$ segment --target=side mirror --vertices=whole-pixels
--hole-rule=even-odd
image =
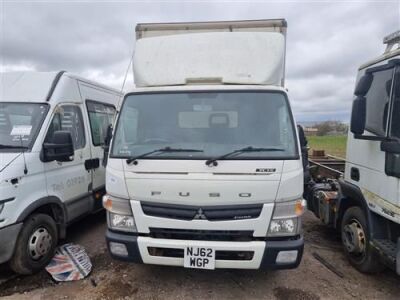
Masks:
[[[385,152],[386,152],[385,159],[385,173],[389,176],[400,178],[400,142],[396,141],[383,141],[381,144],[381,150]]]
[[[108,125],[106,135],[104,142],[104,147],[109,147],[110,145],[110,144],[112,137],[112,125],[110,125],[112,124]]]
[[[367,73],[361,77],[356,86],[354,93],[354,95],[364,97],[368,92],[371,86],[373,80],[373,76],[371,73]]]
[[[74,150],[72,138],[70,131],[54,131],[52,139],[52,143],[43,143],[43,161],[46,162],[54,161],[54,160],[62,162],[72,161],[71,157],[74,155]]]
[[[308,143],[308,141],[305,135],[303,127],[301,125],[297,125],[299,137],[301,149],[304,150],[302,149],[307,149]]]
[[[108,124],[106,135],[104,142],[103,151],[104,149],[103,157],[103,161],[102,163],[104,167],[107,165],[109,150],[112,137],[112,131],[113,129],[111,123],[109,126]]]
[[[353,101],[351,119],[350,129],[353,134],[358,135],[362,135],[365,129],[366,119],[366,98],[361,96],[359,96]]]
[[[387,141],[382,141],[381,146],[381,150],[387,153],[396,154],[400,154],[400,142],[391,140]]]

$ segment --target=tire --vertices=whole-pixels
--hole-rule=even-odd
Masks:
[[[35,214],[30,216],[25,220],[21,231],[17,239],[14,254],[10,261],[10,266],[13,271],[19,274],[27,275],[35,273],[43,269],[49,263],[55,252],[55,249],[58,243],[57,227],[55,222],[52,217],[44,214]]]
[[[377,255],[370,246],[370,233],[367,226],[367,220],[365,214],[361,208],[355,206],[347,209],[344,214],[341,224],[341,232],[342,242],[345,253],[351,264],[354,267],[359,271],[363,273],[376,273],[382,271],[385,267],[381,264]],[[350,240],[357,240],[351,244]]]

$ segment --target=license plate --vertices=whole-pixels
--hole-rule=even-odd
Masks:
[[[184,268],[210,269],[215,269],[215,250],[211,248],[205,247],[187,246],[184,251]]]

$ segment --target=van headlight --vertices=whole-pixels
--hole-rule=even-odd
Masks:
[[[271,219],[268,232],[268,236],[292,236],[300,234],[301,226],[301,220],[300,218],[304,211],[307,202],[303,199],[298,199],[298,200],[279,203],[279,202],[275,204],[273,215]]]
[[[115,197],[111,196],[107,194],[103,198],[103,205],[107,212],[107,219],[108,227],[113,230],[131,232],[137,232],[137,230],[133,214],[131,209],[129,200]]]

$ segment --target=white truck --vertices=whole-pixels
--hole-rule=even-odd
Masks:
[[[348,136],[347,153],[344,176],[338,180],[327,178],[321,180],[321,176],[312,176],[306,181],[305,194],[309,209],[313,211],[324,223],[340,230],[344,250],[351,264],[361,272],[377,272],[388,266],[400,273],[400,31],[385,38],[384,42],[387,46],[385,52],[377,58],[364,64],[359,68],[353,103],[351,121],[351,131]]]
[[[106,172],[106,194],[102,199],[108,215],[107,246],[113,258],[132,262],[206,269],[225,268],[252,269],[281,269],[296,268],[301,261],[303,249],[301,218],[305,204],[303,197],[303,169],[297,132],[284,83],[286,21],[274,20],[191,23],[138,24],[136,28],[136,48],[133,63],[136,88],[125,95],[113,134]]]
[[[65,238],[67,225],[81,217],[102,208],[101,199],[105,191],[105,169],[103,165],[103,147],[108,125],[113,122],[117,105],[121,95],[118,91],[62,71],[58,72],[10,72],[0,73],[0,263],[9,262],[12,269],[19,274],[28,274],[38,271],[48,264],[53,255],[59,239]]]

